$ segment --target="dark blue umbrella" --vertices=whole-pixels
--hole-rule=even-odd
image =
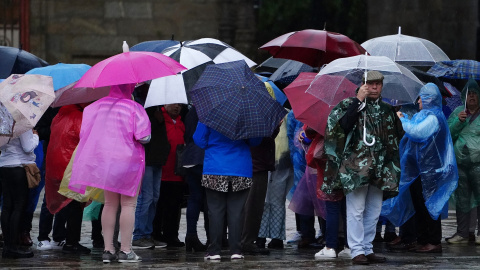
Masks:
[[[259,65],[254,69],[255,73],[263,75],[263,74],[260,73],[268,73],[272,74],[273,73],[283,64],[288,61],[288,59],[276,58],[270,57]]]
[[[12,74],[24,74],[30,70],[34,68],[48,66],[48,63],[42,59],[28,52],[18,48],[5,46],[0,46],[0,78],[5,79]]]
[[[271,97],[266,88],[264,83],[260,81],[250,69],[244,60],[232,62],[207,66],[200,78],[190,91],[192,101],[197,110],[199,121],[214,129],[233,140],[271,136],[273,132],[287,112],[280,104]]]
[[[293,60],[288,60],[279,67],[269,78],[269,80],[273,81],[279,88],[283,89],[295,80],[301,72],[314,72],[315,70],[314,68],[306,64]]]
[[[142,42],[135,45],[130,48],[130,51],[145,51],[161,53],[163,50],[167,48],[181,43],[178,41],[173,40],[173,35],[171,40],[155,40]]]

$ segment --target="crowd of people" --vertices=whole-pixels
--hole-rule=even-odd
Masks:
[[[325,132],[316,131],[298,121],[291,109],[270,137],[233,140],[201,122],[193,105],[172,104],[143,108],[149,84],[112,86],[109,95],[94,102],[63,106],[59,109],[50,108],[35,127],[0,148],[0,182],[3,196],[1,218],[3,238],[3,258],[32,258],[31,224],[40,192],[45,187],[39,222],[39,232],[35,246],[38,251],[57,249],[70,254],[89,254],[91,249],[80,244],[81,222],[88,214],[92,223],[92,247],[103,249],[102,262],[137,262],[142,260],[133,250],[159,248],[183,248],[188,252],[206,252],[205,260],[221,260],[222,249],[229,248],[231,260],[243,259],[246,254],[269,254],[271,249],[283,249],[286,242],[302,248],[318,249],[315,259],[350,258],[353,264],[383,263],[387,259],[373,252],[373,241],[385,240],[391,250],[424,253],[442,253],[442,235],[441,220],[448,215],[449,200],[456,205],[457,233],[445,239],[448,244],[467,243],[472,239],[472,224],[477,222],[476,209],[480,196],[480,128],[478,124],[480,88],[474,79],[469,80],[461,94],[465,103],[446,116],[442,96],[436,84],[424,85],[413,108],[393,107],[381,99],[384,75],[377,71],[368,71],[354,96],[342,101],[329,113]],[[42,172],[42,181],[38,187],[29,189],[23,165],[37,163]],[[288,208],[295,212],[297,237],[287,240],[285,231],[286,200],[290,201]],[[199,216],[203,211],[206,239],[205,243],[200,240],[197,232]],[[186,236],[179,235],[182,206],[186,208]],[[62,186],[82,196],[73,197],[61,192]],[[387,225],[382,239],[381,233],[383,224]],[[317,221],[320,229],[317,234],[315,229]]]

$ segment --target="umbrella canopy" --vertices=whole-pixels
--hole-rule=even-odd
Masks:
[[[269,57],[271,58],[269,58],[260,64],[255,67],[254,72],[258,74],[267,73],[273,73],[283,64],[289,60],[287,59]]]
[[[165,49],[162,53],[177,61],[189,69],[199,66],[208,62],[212,62],[216,64],[241,60],[243,60],[251,67],[257,64],[239,52],[229,45],[219,40],[210,38],[201,38],[203,39],[191,40],[182,42],[178,45],[173,46]]]
[[[357,86],[348,80],[342,80],[340,87],[341,90],[335,95],[329,94],[330,98],[320,99],[305,90],[311,88],[312,91],[319,92],[328,92],[328,89],[325,89],[328,84],[328,80],[335,80],[337,76],[329,75],[325,75],[315,80],[317,73],[307,72],[302,72],[291,84],[284,89],[284,90],[289,100],[296,119],[307,125],[323,135],[326,127],[328,116],[333,107],[345,98],[350,97],[355,95],[355,90]],[[318,92],[319,96],[325,96],[323,94]]]
[[[33,128],[50,105],[54,99],[53,82],[51,77],[40,75],[28,75],[14,74],[0,83],[0,113],[1,117],[0,124],[0,146],[8,142],[8,138],[17,137],[26,131]]]
[[[288,60],[277,69],[268,79],[272,81],[282,89],[283,89],[296,79],[297,76],[302,72],[315,72],[314,68],[306,64],[293,60]]]
[[[185,87],[182,75],[178,74],[176,75],[168,76],[155,79],[151,82],[145,102],[144,108],[160,105],[171,104],[177,103],[184,104],[188,103]]]
[[[385,56],[398,63],[416,66],[432,66],[437,62],[450,60],[446,54],[442,50],[442,49],[432,42],[425,39],[401,34],[401,26],[399,28],[398,34],[379,37],[368,40],[361,44],[363,48],[365,48],[370,55],[377,56]]]
[[[348,80],[358,86],[362,84],[362,77],[365,71],[375,70],[380,72],[384,75],[382,95],[383,100],[394,106],[413,103],[417,98],[420,90],[423,84],[411,71],[401,65],[394,62],[390,59],[384,56],[377,56],[359,55],[335,60],[324,67],[318,74],[316,79],[318,79],[323,75],[337,75],[328,80],[328,84],[324,86],[328,91],[317,92],[313,87],[306,90],[320,99],[330,98],[336,95],[337,91],[342,91],[341,87],[344,80]]]
[[[0,78],[4,79],[8,77],[12,74],[24,74],[28,71],[34,68],[48,66],[48,63],[42,59],[28,52],[21,49],[12,47],[4,46],[0,46]]]
[[[265,85],[267,89],[271,96],[273,96],[277,102],[279,102],[282,106],[287,100],[287,99],[286,95],[275,85],[276,84],[271,81],[267,77],[259,75],[260,74],[255,74]]]
[[[171,40],[155,40],[142,42],[135,45],[130,48],[130,51],[144,51],[161,53],[166,48],[180,44],[180,42],[175,40],[173,40],[173,36]]]
[[[105,86],[97,88],[85,87],[76,87],[77,81],[70,84],[55,91],[55,100],[52,102],[51,107],[59,107],[67,105],[85,103],[91,102],[99,99],[109,95],[110,90],[110,86]]]
[[[338,58],[357,55],[365,53],[365,49],[357,43],[346,36],[338,33],[321,30],[308,29],[300,31],[291,32],[278,37],[268,42],[259,48],[269,51],[272,56],[276,58],[284,58],[299,61],[314,67],[320,67]]]
[[[435,84],[439,89],[443,97],[450,97],[451,93],[447,90],[442,81],[437,77],[433,76],[433,75],[414,67],[406,64],[401,64],[409,70],[421,81],[425,84],[430,82]]]
[[[123,53],[115,55],[98,63],[88,70],[76,84],[75,88],[83,87],[96,88],[104,86],[108,86],[126,84],[134,84],[146,81],[165,76],[174,75],[186,69],[186,68],[174,60],[162,54],[153,52],[128,52],[128,44]]]
[[[208,65],[201,77],[191,90],[192,101],[196,108],[200,122],[214,129],[233,140],[271,136],[275,129],[286,114],[286,110],[270,96],[264,84],[255,75],[250,69],[246,62],[244,60],[213,65]]]
[[[441,77],[451,79],[467,79],[472,78],[476,80],[480,80],[480,62],[473,60],[452,60],[446,61],[439,62],[432,66],[427,72],[428,73],[433,75],[437,77]]]
[[[69,64],[60,63],[44,67],[35,68],[27,72],[26,74],[35,74],[49,76],[53,78],[54,91],[55,91],[79,80],[91,67],[91,66],[84,64]]]

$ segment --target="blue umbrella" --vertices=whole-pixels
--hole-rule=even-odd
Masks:
[[[171,40],[155,40],[142,42],[135,45],[130,48],[130,51],[144,51],[161,53],[163,50],[167,48],[181,43],[178,41],[173,40],[173,35]]]
[[[426,72],[433,75],[437,77],[440,77],[452,79],[467,79],[472,78],[476,80],[480,80],[480,62],[473,60],[453,60],[449,61],[444,61],[436,63]]]
[[[61,88],[71,84],[79,80],[91,67],[85,64],[69,64],[59,63],[54,65],[39,68],[35,68],[27,72],[26,74],[34,74],[50,76],[53,78],[54,92]]]
[[[190,92],[192,101],[196,108],[200,122],[212,128],[233,140],[271,136],[274,131],[287,112],[280,104],[273,99],[265,88],[265,84],[258,79],[250,69],[245,61],[242,60],[213,65],[208,65],[199,79]]]

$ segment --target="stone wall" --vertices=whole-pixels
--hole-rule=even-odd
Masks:
[[[228,43],[243,52],[247,52],[257,45],[247,45],[255,36],[254,24],[244,23],[250,17],[245,14],[253,13],[253,5],[251,1],[239,0],[168,0],[88,0],[76,1],[54,0],[31,0],[31,52],[45,59],[52,64],[59,62],[72,63],[86,63],[92,65],[108,57],[121,52],[121,47],[124,40],[131,46],[143,41],[169,39],[174,35],[174,39],[181,41],[207,37],[219,39]],[[226,6],[224,2],[233,2]]]
[[[367,0],[369,9],[367,14],[368,22],[368,37],[371,38],[379,36],[397,34],[399,25],[402,27],[402,34],[424,38],[436,44],[448,55],[450,59],[475,59],[480,57],[478,53],[478,47],[477,34],[479,27],[479,5],[478,0],[462,0],[458,1],[446,0]]]

